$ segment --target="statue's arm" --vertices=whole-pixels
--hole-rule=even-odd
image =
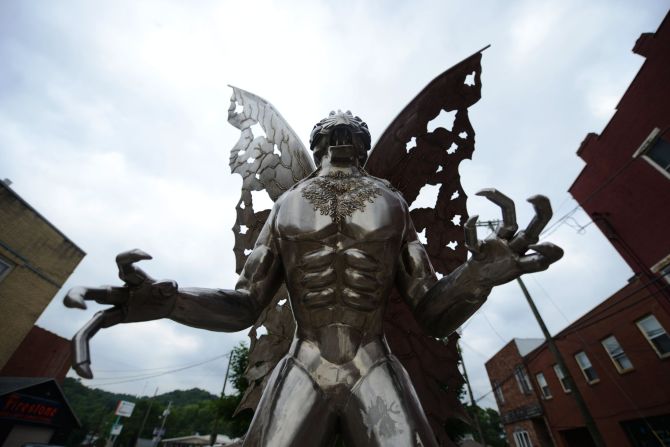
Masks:
[[[526,273],[542,271],[561,258],[564,252],[561,248],[549,242],[538,243],[539,234],[552,216],[551,205],[546,197],[537,195],[528,199],[536,210],[536,215],[525,230],[517,232],[514,202],[496,189],[486,189],[476,193],[487,198],[502,208],[503,222],[497,231],[484,240],[478,240],[476,229],[477,216],[471,216],[464,225],[465,245],[472,255],[465,263],[438,281],[435,276],[427,254],[418,239],[408,212],[401,258],[397,270],[397,287],[412,307],[417,318],[432,335],[445,337],[463,324],[485,301],[493,287],[513,280]]]
[[[473,271],[472,265],[465,263],[438,281],[436,277],[428,256],[423,246],[417,237],[410,218],[397,268],[396,281],[396,287],[412,309],[418,322],[432,335],[440,338],[448,335],[459,327],[481,307],[490,293],[492,286],[488,284]]]
[[[192,288],[179,288],[174,306],[168,318],[186,325],[210,330],[231,332],[245,329],[254,324],[260,314],[269,303],[282,283],[282,266],[273,229],[275,210],[273,210],[266,222],[233,290]]]

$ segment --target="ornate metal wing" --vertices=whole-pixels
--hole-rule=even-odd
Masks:
[[[240,174],[243,180],[241,197],[236,207],[237,219],[233,229],[235,236],[236,271],[240,273],[249,252],[253,247],[263,225],[269,214],[269,210],[254,211],[252,192],[265,190],[274,202],[280,195],[312,172],[315,168],[310,152],[306,149],[296,134],[275,108],[267,101],[249,92],[231,86],[233,93],[228,113],[228,122],[241,131],[240,138],[231,150],[230,163],[231,172]]]
[[[395,119],[385,131],[373,148],[365,167],[370,174],[387,180],[402,193],[410,208],[411,217],[418,233],[426,236],[425,246],[435,270],[445,276],[468,259],[462,224],[467,220],[466,195],[461,185],[458,168],[461,161],[472,157],[475,141],[475,133],[468,117],[468,109],[481,98],[481,59],[484,48],[441,74],[424,88]],[[458,369],[459,356],[456,346],[457,335],[444,342],[426,335],[403,300],[394,292],[388,306],[385,321],[385,332],[391,349],[407,369],[433,429],[441,445],[454,445],[445,432],[446,419],[466,417],[457,395],[464,381]],[[426,185],[440,187],[434,207],[413,208],[412,204]]]
[[[236,272],[240,273],[248,255],[253,247],[271,210],[254,210],[253,192],[265,190],[274,202],[285,191],[314,171],[315,167],[311,155],[291,128],[275,108],[267,101],[249,92],[231,86],[233,90],[227,121],[241,131],[240,138],[231,151],[230,162],[231,172],[240,174],[243,180],[240,200],[236,207],[237,218],[233,229],[235,240]],[[259,318],[249,333],[251,341],[249,356],[249,366],[245,374],[249,382],[249,386],[237,410],[255,409],[269,373],[288,350],[294,331],[294,321],[289,306],[284,306],[286,293],[283,286],[272,302]]]

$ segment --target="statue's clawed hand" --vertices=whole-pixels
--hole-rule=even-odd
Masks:
[[[535,209],[536,215],[525,230],[517,232],[516,215],[514,201],[495,189],[480,190],[477,195],[484,196],[502,209],[503,221],[497,232],[482,241],[478,240],[476,228],[478,216],[471,216],[464,225],[465,231],[465,245],[473,255],[468,261],[469,266],[478,277],[480,281],[490,287],[508,282],[523,274],[544,270],[563,256],[563,249],[549,242],[538,243],[540,233],[552,217],[552,209],[548,198],[539,194],[528,199]]]
[[[87,309],[85,300],[92,300],[102,304],[114,305],[113,307],[99,312],[74,336],[73,341],[74,354],[73,367],[80,376],[91,379],[90,356],[88,342],[99,329],[109,327],[119,323],[154,320],[168,316],[174,306],[177,294],[177,282],[169,280],[156,281],[134,264],[141,260],[151,259],[150,255],[138,249],[120,253],[115,259],[119,270],[119,277],[125,284],[119,287],[109,286],[96,288],[82,287],[75,287],[69,290],[63,301],[65,306],[73,308]]]

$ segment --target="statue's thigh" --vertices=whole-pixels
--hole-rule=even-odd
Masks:
[[[344,436],[348,447],[411,447],[416,446],[437,447],[437,443],[408,376],[396,358],[392,357],[387,361],[383,362],[372,369],[357,386],[352,397],[346,406],[342,423]]]
[[[242,446],[249,447],[329,446],[334,438],[336,419],[322,393],[308,374],[290,358],[285,358],[276,367],[264,391]]]

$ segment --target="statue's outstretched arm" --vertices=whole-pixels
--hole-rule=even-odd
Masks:
[[[195,288],[179,289],[174,306],[168,317],[186,325],[217,331],[236,331],[245,329],[254,324],[260,314],[269,303],[282,283],[281,261],[271,227],[274,213],[272,213],[266,222],[251,253],[246,262],[234,290],[218,290]]]
[[[482,242],[477,239],[476,228],[477,216],[472,216],[465,224],[465,245],[472,254],[468,261],[438,281],[435,276],[427,254],[422,245],[416,238],[416,233],[410,220],[399,265],[396,283],[399,290],[412,307],[418,321],[433,335],[441,337],[448,335],[462,325],[485,301],[493,287],[510,281],[524,274],[544,270],[564,255],[562,249],[548,242],[537,244],[539,235],[553,214],[549,201],[545,196],[533,196],[529,200],[536,210],[536,215],[526,229],[517,233],[517,228],[514,202],[495,189],[486,189],[476,193],[489,199],[501,207],[504,220],[498,231]],[[534,251],[526,255],[529,249]]]
[[[103,327],[107,327],[112,324],[153,320],[163,318],[169,318],[190,326],[218,331],[238,331],[251,326],[274,295],[281,284],[281,261],[274,238],[272,228],[275,213],[274,209],[258,237],[255,247],[248,258],[234,290],[194,288],[179,288],[176,282],[167,280],[156,281],[133,263],[151,257],[140,250],[135,250],[118,255],[119,276],[126,284],[121,287],[89,288],[76,287],[69,291],[64,300],[65,306],[86,308],[84,300],[93,300],[101,304],[110,304],[115,306],[105,312],[114,312],[114,318],[106,317]]]
[[[156,281],[134,263],[152,257],[139,249],[121,253],[116,259],[119,269],[119,276],[126,285],[119,287],[111,286],[95,288],[75,287],[65,295],[64,304],[68,307],[86,309],[85,301],[90,300],[114,306],[96,314],[73,338],[73,366],[79,375],[91,379],[89,340],[101,329],[121,323],[137,322],[168,318],[190,326],[217,331],[238,331],[251,326],[273,297],[282,282],[281,261],[272,230],[272,225],[276,212],[274,208],[260,234],[253,250],[247,260],[235,289],[231,290],[192,288],[179,288],[175,281],[168,280]]]
[[[281,268],[281,259],[274,243],[270,226],[273,219],[269,218],[264,227],[253,250],[247,260],[234,290],[191,288],[179,288],[173,308],[168,317],[183,324],[204,329],[229,332],[243,330],[253,325],[261,313],[271,300],[282,283]]]

